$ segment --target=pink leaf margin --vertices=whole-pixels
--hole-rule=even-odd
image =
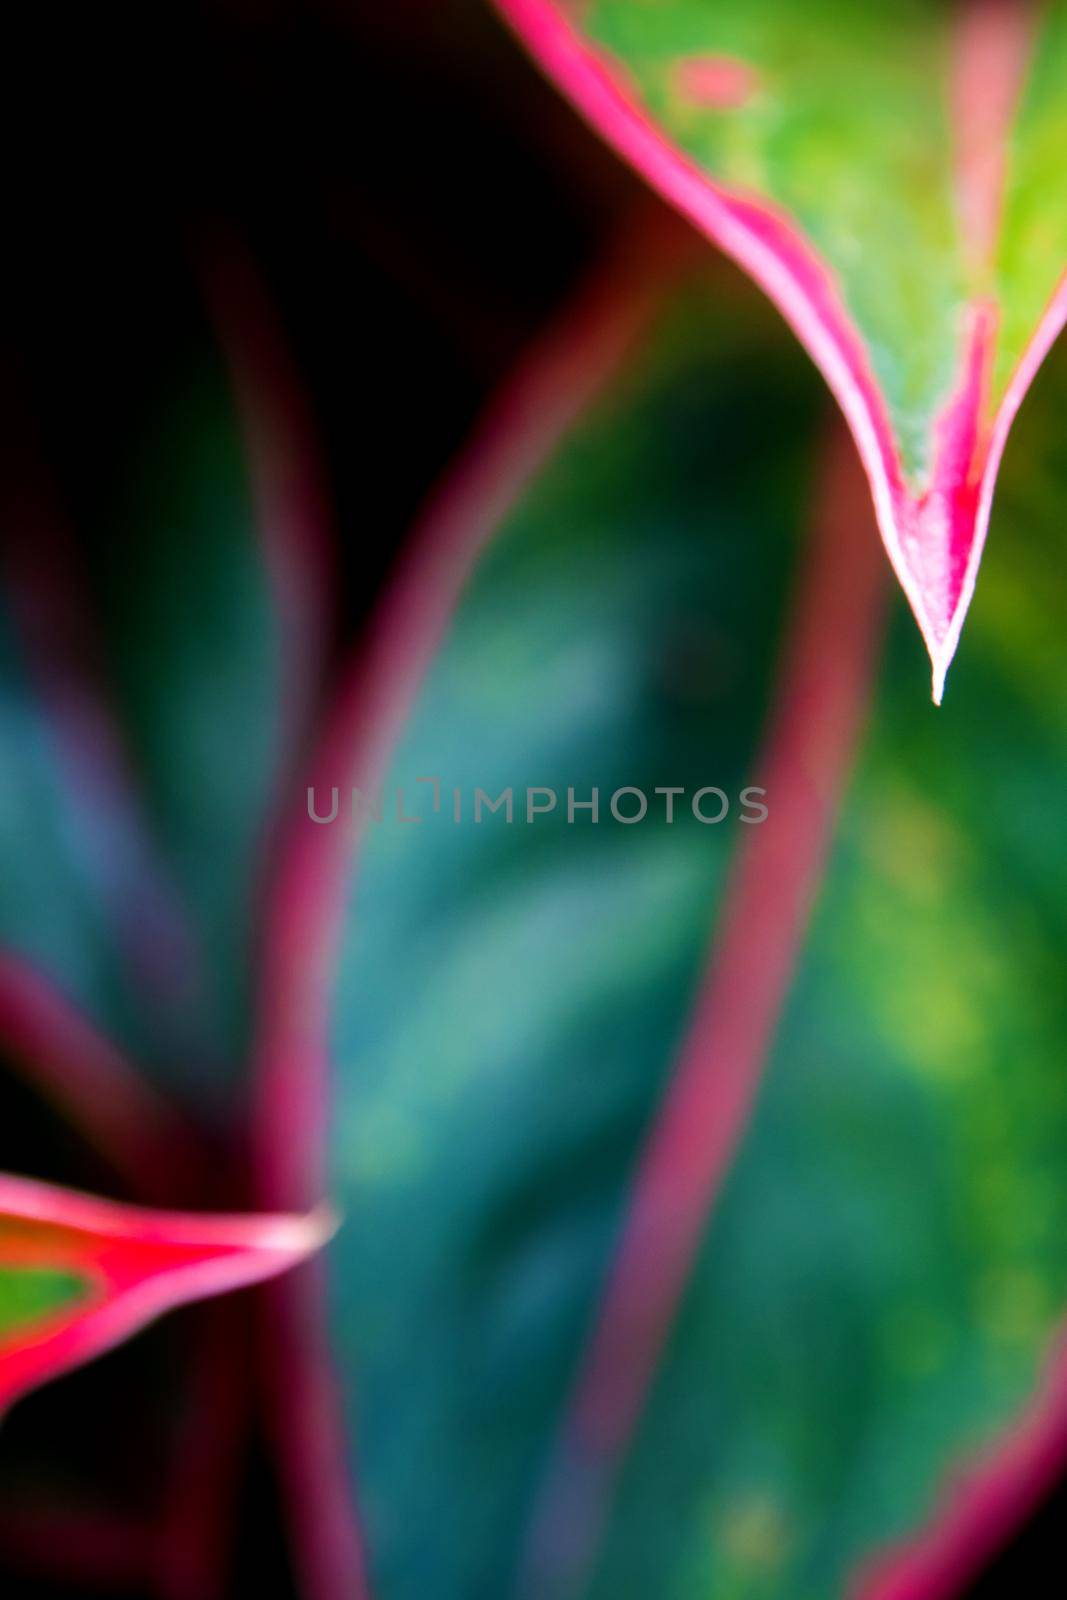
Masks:
[[[39,1096],[58,1111],[138,1198],[156,1201],[179,1196],[199,1163],[199,1151],[193,1134],[182,1118],[145,1080],[132,1064],[35,966],[16,953],[0,945],[0,1028],[8,1063]]]
[[[917,494],[906,482],[888,414],[861,337],[846,308],[832,273],[789,219],[767,203],[733,192],[709,179],[654,126],[613,67],[589,45],[552,0],[492,0],[547,77],[563,91],[586,121],[661,194],[761,286],[810,354],[842,409],[866,471],[885,548],[931,655],[934,703],[942,702],[946,678],[973,595],[989,523],[996,478],[1010,428],[1036,372],[1067,318],[1067,272],[1062,276],[990,422],[986,422],[990,370],[998,319],[996,305],[982,298],[971,303],[957,384],[935,424],[930,482]],[[1016,42],[1021,8],[997,7],[1005,56],[1018,61]],[[998,111],[1011,95],[990,97]],[[971,208],[988,215],[989,201]]]
[[[1067,1466],[1067,1321],[1059,1326],[1037,1390],[1014,1425],[971,1462],[961,1462],[941,1488],[934,1514],[918,1534],[878,1553],[857,1572],[851,1592],[855,1600],[955,1600],[1009,1542],[1060,1481]]]
[[[0,1520],[0,1543],[6,1563],[72,1585],[90,1578],[109,1593],[148,1587],[163,1600],[224,1600],[229,1533],[252,1397],[245,1345],[247,1308],[226,1300],[191,1328],[193,1356],[164,1496],[155,1517],[124,1517],[68,1504],[21,1504]],[[138,1200],[164,1204],[205,1190],[208,1155],[195,1131],[144,1079],[129,1061],[32,966],[0,946],[0,1026],[8,1062],[82,1137]]]
[[[60,516],[35,441],[22,453],[30,466],[15,507],[15,537],[5,555],[2,574],[35,689],[40,697],[55,758],[70,788],[91,799],[98,819],[90,864],[93,885],[114,926],[126,963],[170,1015],[177,1037],[182,1037],[187,1000],[204,984],[204,964],[189,911],[167,862],[163,860],[139,796],[136,766],[115,708],[102,644],[74,538]],[[259,880],[265,881],[276,830],[287,810],[321,692],[333,620],[331,605],[337,542],[313,416],[272,300],[248,252],[233,233],[204,223],[187,242],[192,268],[222,360],[244,449],[244,466],[254,511],[254,537],[280,624],[282,712],[278,784],[261,831]],[[36,983],[27,962],[17,985],[28,991]],[[54,1007],[53,1037],[70,1031]],[[187,1040],[189,1050],[204,1053],[208,1043],[198,1035]],[[94,1046],[87,1060],[103,1059]],[[124,1074],[133,1094],[133,1074]]]
[[[255,517],[254,530],[280,626],[282,714],[279,779],[260,845],[259,898],[263,893],[277,829],[290,808],[292,783],[303,762],[319,698],[335,620],[331,601],[337,542],[313,416],[277,312],[252,258],[237,237],[216,225],[202,225],[187,240],[190,259],[227,372]],[[196,1199],[206,1188],[208,1153],[200,1133],[42,971],[18,953],[0,946],[0,1022],[11,1067],[73,1126],[132,1196],[159,1205]],[[247,1408],[246,1373],[235,1371],[229,1347],[214,1319],[198,1332],[191,1399],[200,1421],[178,1441],[170,1506],[157,1532],[122,1519],[109,1536],[105,1514],[69,1508],[42,1513],[41,1538],[26,1538],[24,1555],[31,1569],[67,1576],[98,1568],[109,1575],[136,1568],[172,1600],[223,1592],[222,1519],[236,1483],[236,1408]],[[44,531],[49,583],[59,591],[50,611],[30,610],[31,621],[43,624],[53,647],[33,654],[57,752],[75,774],[87,764],[114,830],[130,825],[137,845],[147,838],[135,793],[135,771],[125,752],[71,543],[56,519],[41,474],[28,505],[37,531]],[[192,956],[191,932],[168,884],[170,918],[162,967],[182,968]],[[33,564],[16,570],[18,598],[34,599]],[[79,721],[67,715],[65,686],[76,681],[84,713]],[[0,1532],[6,1552],[20,1550],[20,1528],[6,1522]],[[152,890],[163,878],[145,850]],[[52,1541],[54,1526],[75,1536]]]
[[[28,687],[39,705],[50,759],[64,788],[78,797],[80,810],[78,867],[110,927],[124,965],[179,1037],[187,1033],[188,1001],[203,979],[188,911],[139,801],[133,760],[111,697],[104,645],[89,596],[88,577],[73,532],[59,509],[41,443],[30,435],[25,401],[19,396],[23,439],[19,457],[20,478],[12,487],[14,503],[0,567],[5,609],[9,611]]]
[[[393,748],[475,563],[524,489],[591,403],[618,372],[658,308],[665,287],[693,255],[689,235],[664,216],[643,210],[628,226],[607,270],[598,264],[566,312],[545,331],[492,401],[459,463],[427,505],[324,724],[323,735],[308,774],[308,788],[341,782],[370,791],[383,779]],[[308,822],[302,796],[274,878],[260,986],[257,1140],[258,1194],[268,1206],[313,1205],[324,1190],[329,1089],[329,1003],[340,933],[359,841],[340,827],[322,828]],[[337,1387],[325,1325],[325,1286],[321,1271],[310,1269],[271,1289],[270,1337],[264,1351],[264,1381],[306,1600],[366,1600],[371,1593],[365,1545],[352,1490]]]
[[[747,830],[733,861],[723,908],[682,1047],[639,1157],[615,1251],[521,1557],[519,1594],[529,1597],[583,1593],[592,1572],[621,1466],[637,1430],[711,1214],[749,1122],[781,1013],[790,989],[867,715],[885,627],[883,569],[860,470],[842,427],[828,442],[815,494],[809,542],[799,576],[756,770],[772,809],[759,830]]]
[[[222,1293],[277,1275],[321,1248],[335,1228],[334,1219],[325,1207],[307,1215],[217,1216],[183,1212],[154,1211],[113,1202],[4,1173],[0,1177],[0,1263],[11,1259],[2,1224],[12,1222],[36,1225],[45,1231],[39,1240],[31,1233],[21,1258],[34,1265],[65,1268],[87,1280],[89,1293],[66,1308],[0,1340],[0,1410],[46,1381],[116,1345],[175,1306]]]
[[[381,603],[328,711],[307,778],[308,790],[342,781],[368,793],[382,780],[400,732],[479,555],[523,490],[623,362],[660,303],[663,290],[691,257],[688,236],[657,214],[628,226],[608,270],[598,265],[565,314],[545,333],[492,401],[467,450],[420,517]],[[275,874],[260,986],[257,1051],[261,1188],[279,1203],[311,1203],[322,1193],[329,989],[357,839],[342,827],[325,828],[309,823],[302,792]]]
[[[200,228],[188,245],[204,299],[228,372],[242,434],[259,541],[279,618],[282,638],[283,746],[292,761],[303,755],[310,714],[317,705],[333,621],[331,598],[335,585],[338,546],[333,508],[313,409],[290,350],[285,327],[249,251],[235,234],[217,224]]]
[[[621,369],[690,253],[678,234],[665,240],[659,217],[628,230],[608,271],[598,267],[570,309],[545,333],[497,396],[456,469],[427,506],[365,640],[327,714],[307,785],[327,790],[342,779],[368,793],[377,786],[473,565],[522,491],[585,410]],[[260,990],[257,1062],[256,1164],[262,1204],[312,1205],[323,1191],[329,1086],[328,1007],[340,926],[359,842],[342,828],[309,825],[301,803],[279,854],[270,900]],[[325,1287],[320,1269],[311,1268],[270,1289],[272,1334],[264,1354],[264,1379],[307,1600],[369,1600],[367,1557],[348,1472],[340,1403],[325,1326]],[[851,1586],[858,1600],[949,1600],[1017,1527],[1067,1463],[1067,1355],[1063,1356],[1017,1428],[970,1473],[960,1473],[925,1531],[862,1567]],[[1031,344],[1025,378],[1015,386],[1016,407],[1067,312],[1067,297],[1042,346]],[[659,230],[660,243],[648,252],[649,236]]]

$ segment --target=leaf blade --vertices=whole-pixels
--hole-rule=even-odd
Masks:
[[[552,782],[637,781],[747,771],[810,453],[811,394],[788,363],[760,387],[781,354],[703,284],[666,322],[529,481],[471,580],[394,759],[391,782],[441,772],[446,811],[416,827],[371,830],[348,912],[334,1026],[340,1111],[332,1142],[332,1180],[358,1221],[332,1253],[333,1334],[374,1581],[400,1596],[510,1589],[523,1524],[616,1238],[622,1195],[697,980],[710,902],[719,903],[727,851],[663,826],[616,855],[597,829],[516,832],[450,825],[448,783]],[[949,1485],[1034,1401],[1067,1288],[1062,1266],[1063,1004],[1055,982],[1063,946],[1063,849],[1056,822],[1003,759],[1005,731],[1034,758],[1040,794],[1061,780],[1067,753],[1067,695],[1047,699],[1027,671],[1032,656],[1062,674],[1062,579],[1039,580],[1058,535],[1062,364],[1052,363],[1027,442],[1041,441],[1031,503],[1019,507],[1019,470],[1004,479],[1019,548],[1004,552],[951,706],[920,720],[895,671],[886,675],[820,906],[748,1135],[725,1184],[621,1483],[591,1592],[726,1597],[761,1584],[766,1592],[841,1594],[871,1557],[937,1520]],[[715,646],[673,670],[677,608],[695,607]],[[999,1534],[1036,1492],[1032,1466],[1008,1452]],[[687,719],[674,697],[720,678],[730,689]],[[780,477],[768,469],[767,437],[781,445]],[[1000,1187],[982,1192],[994,1150]],[[1043,1420],[1062,1443],[1062,1411]],[[1009,1223],[998,1197],[1018,1191]],[[897,630],[901,663],[914,641]]]
[[[1007,240],[1023,232],[1032,248],[1011,253],[974,238],[1000,210],[1005,161],[977,159],[991,143],[1002,159],[1007,119],[1020,92],[1034,27],[1030,9],[998,0],[980,6],[980,27],[950,32],[943,6],[803,7],[771,0],[744,9],[676,2],[651,8],[629,0],[604,0],[582,10],[580,26],[554,0],[497,0],[498,8],[545,71],[611,145],[762,286],[808,349],[846,415],[867,473],[886,550],[928,646],[938,704],[975,586],[1004,441],[1033,373],[1067,318],[1067,240],[1051,202],[1053,238],[1037,230],[1043,248],[1035,251],[1034,188],[1022,159],[1010,173]],[[700,63],[750,74],[754,104],[687,107],[679,102],[677,68]],[[955,72],[969,105],[981,108],[954,148],[941,104]],[[1047,85],[1022,103],[1021,132],[1060,127]],[[1040,42],[1047,81],[1064,55],[1063,15],[1057,6]],[[1006,316],[1016,282],[1027,313]],[[874,169],[852,173],[852,143]],[[993,42],[971,46],[983,27]]]
[[[98,1199],[31,1180],[0,1173],[0,1290],[7,1289],[0,1340],[0,1408],[4,1409],[31,1389],[121,1342],[176,1305],[261,1281],[287,1269],[318,1249],[333,1229],[333,1221],[324,1211],[306,1216],[229,1217],[152,1211]]]

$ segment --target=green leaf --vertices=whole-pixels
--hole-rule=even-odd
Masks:
[[[338,1094],[332,1141],[332,1183],[349,1218],[333,1254],[334,1341],[358,1416],[357,1447],[375,1590],[394,1596],[435,1593],[506,1592],[541,1466],[609,1251],[625,1179],[684,1028],[718,892],[740,832],[736,801],[752,767],[814,467],[818,396],[801,364],[776,342],[773,323],[748,301],[716,307],[703,282],[665,317],[645,360],[611,388],[514,508],[469,587],[384,785],[384,820],[369,830],[348,923],[335,1017]],[[674,824],[617,825],[606,815],[611,792],[621,785],[719,785],[734,798],[734,820],[705,827],[683,806]],[[509,784],[517,789],[517,820],[470,818],[475,786],[495,797]],[[562,798],[556,814],[527,826],[522,803],[527,783],[553,786]],[[565,789],[582,799],[600,787],[604,820],[566,824]],[[445,811],[434,818],[420,775],[441,775]],[[396,822],[396,787],[426,818],[420,827]],[[460,786],[465,822],[451,825],[451,788]],[[768,470],[766,438],[776,441],[775,470]],[[569,360],[585,371],[580,345]]]
[[[9,1267],[0,1264],[0,1341],[13,1334],[24,1333],[28,1326],[39,1322],[46,1317],[67,1309],[77,1302],[85,1292],[85,1283],[73,1273],[33,1266]]]
[[[976,580],[1003,443],[1025,389],[1067,314],[1067,210],[1058,204],[1057,158],[1067,129],[1067,8],[988,0],[955,8],[933,0],[755,0],[739,6],[708,0],[593,0],[575,7],[551,0],[496,0],[531,52],[600,133],[765,288],[806,345],[842,405],[867,468],[885,546],[929,646],[938,700]]]
[[[251,975],[256,944],[255,899],[262,887],[266,846],[289,772],[321,646],[319,512],[309,480],[306,429],[269,321],[252,288],[240,282],[221,297],[222,347],[200,313],[161,356],[157,380],[91,473],[73,456],[81,519],[67,529],[57,488],[29,482],[13,519],[0,594],[0,941],[28,962],[154,1080],[204,1106],[224,1104],[241,1080],[247,1058]]]
[[[1004,514],[1013,534],[989,579],[950,708],[918,718],[902,669],[915,644],[899,623],[807,945],[797,957],[784,1014],[749,1017],[758,1040],[779,1021],[748,1130],[711,1176],[698,1249],[666,1287],[660,1274],[715,1118],[673,1128],[680,1213],[666,1212],[628,1268],[625,1246],[666,1094],[693,1023],[710,931],[719,962],[729,936],[736,1002],[782,952],[780,919],[798,880],[780,844],[825,769],[816,754],[827,729],[789,676],[769,687],[794,589],[797,543],[810,520],[820,445],[810,383],[754,308],[703,285],[669,302],[647,343],[541,468],[532,470],[466,589],[386,775],[382,822],[367,825],[347,915],[333,1020],[336,1097],[329,1172],[347,1221],[329,1252],[332,1331],[374,1593],[390,1600],[518,1593],[831,1600],[911,1540],[942,1582],[957,1583],[1039,1492],[1043,1448],[1058,1422],[1041,1386],[1067,1293],[1063,988],[1055,979],[1067,934],[1067,854],[1046,796],[1064,782],[1067,693],[1049,698],[1035,686],[1034,651],[1054,682],[1064,671],[1056,627],[1063,583],[1036,581],[1057,541],[1063,479],[1053,444],[1067,373],[1058,362],[1034,411],[1027,454],[1009,462]],[[660,805],[636,826],[553,810],[527,823],[519,798],[529,784],[607,797],[619,786],[718,785],[731,797],[760,780],[765,751],[796,738],[810,757],[767,794],[768,826],[701,825],[684,804],[670,825]],[[640,1299],[614,1296],[634,1317],[619,1328],[611,1288],[637,1262],[664,1327],[647,1338]],[[739,851],[774,882],[738,935]],[[474,787],[494,797],[512,784],[520,810],[472,821]],[[367,770],[332,744],[335,783]],[[721,1032],[702,1070],[715,1108]],[[495,506],[504,494],[499,461],[481,466]],[[850,511],[837,537],[876,538]],[[844,572],[835,602],[847,614],[856,586]],[[1022,1447],[996,1454],[1023,1414]],[[418,778],[441,777],[442,812]],[[772,699],[790,713],[761,733]],[[495,415],[520,418],[519,388]],[[590,1403],[598,1388],[634,1410]],[[616,1314],[616,1341],[594,1337]]]

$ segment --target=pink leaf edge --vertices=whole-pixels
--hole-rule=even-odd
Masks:
[[[57,1583],[76,1584],[89,1575],[100,1590],[159,1589],[170,1600],[221,1600],[226,1591],[228,1521],[237,1492],[243,1431],[250,1421],[250,1376],[240,1340],[233,1342],[233,1326],[245,1308],[224,1304],[195,1330],[190,1378],[161,1505],[154,1516],[111,1516],[103,1507],[48,1499],[47,1506],[23,1503],[7,1509],[0,1523],[2,1558]],[[12,1066],[58,1111],[141,1201],[170,1206],[199,1187],[206,1158],[191,1127],[41,971],[0,945],[0,1027]]]
[[[542,70],[568,97],[587,122],[664,197],[749,274],[775,304],[819,368],[847,420],[871,488],[878,525],[889,559],[915,616],[931,659],[933,700],[939,705],[975,587],[1000,463],[1010,427],[1035,374],[1067,318],[1067,272],[1061,277],[990,421],[988,414],[989,376],[1000,314],[990,299],[974,299],[969,308],[956,387],[934,425],[929,482],[918,491],[907,483],[885,404],[860,335],[845,306],[833,274],[788,217],[764,201],[732,192],[708,178],[651,123],[618,68],[590,46],[551,0],[493,0],[497,8]],[[995,201],[977,196],[975,148],[988,149],[991,123],[1009,113],[1015,97],[999,84],[961,153],[961,184],[967,183],[968,210],[983,231]],[[1021,78],[1028,20],[1013,7],[996,7],[993,19],[1001,48],[996,57]],[[989,86],[972,67],[976,58],[994,59],[961,39],[960,88],[971,105]],[[1003,174],[995,163],[984,163],[986,188],[998,184]]]
[[[659,219],[644,218],[624,236],[608,271],[600,264],[569,310],[550,327],[497,396],[459,464],[430,502],[369,633],[325,719],[317,756],[309,764],[308,783],[328,787],[342,776],[369,791],[378,782],[469,572],[527,482],[637,345],[673,275],[681,277],[686,255],[677,237],[653,264],[639,259]],[[302,1204],[322,1190],[328,1074],[326,1006],[342,911],[339,882],[348,852],[359,848],[338,829],[309,829],[301,811],[285,843],[274,882],[262,973],[256,1083],[259,1184],[266,1204]],[[365,1600],[370,1593],[363,1532],[347,1477],[339,1395],[323,1321],[325,1306],[321,1275],[305,1272],[274,1286],[274,1341],[264,1360],[307,1593],[316,1600]],[[1047,1374],[1022,1415],[981,1458],[952,1475],[922,1529],[863,1564],[849,1587],[859,1600],[948,1600],[1016,1530],[1067,1464],[1067,1322],[1062,1324]],[[1045,322],[1045,344],[1031,343],[1025,375],[1014,380],[1015,408],[1058,329]]]
[[[235,234],[218,224],[202,229],[195,241],[195,265],[202,296],[226,367],[244,447],[245,467],[255,510],[256,532],[280,626],[283,729],[282,744],[286,776],[302,754],[308,721],[319,699],[326,658],[336,620],[333,609],[338,545],[336,522],[314,409],[291,352],[284,321],[249,251]]]
[[[174,1307],[268,1279],[308,1257],[329,1239],[337,1223],[324,1206],[306,1215],[216,1215],[150,1210],[109,1201],[22,1177],[0,1173],[0,1264],[6,1259],[3,1223],[26,1223],[46,1230],[38,1242],[31,1238],[19,1257],[28,1264],[66,1270],[87,1280],[87,1293],[66,1307],[0,1339],[0,1411],[43,1382],[106,1351]]]
[[[931,1516],[915,1534],[875,1553],[855,1575],[851,1592],[855,1600],[955,1600],[1006,1545],[1055,1488],[1067,1466],[1067,1321],[1061,1321],[1054,1332],[1035,1393],[1014,1421],[970,1461],[959,1460],[941,1485]]]
[[[326,714],[306,779],[310,787],[342,781],[369,791],[383,778],[393,749],[471,571],[526,486],[621,367],[659,308],[662,292],[693,257],[686,233],[643,208],[626,225],[608,264],[597,264],[564,312],[550,323],[493,398],[462,456],[424,508],[375,617]],[[344,909],[360,844],[339,829],[309,825],[302,796],[277,864],[262,955],[256,1058],[258,1194],[265,1205],[306,1205],[323,1191],[329,1090],[329,998]],[[271,1288],[272,1310],[263,1357],[273,1440],[288,1506],[302,1587],[309,1600],[367,1600],[371,1592],[365,1538],[358,1507],[358,1486],[350,1482],[339,1391],[325,1324],[325,1288],[320,1271],[305,1271]]]
[[[687,1031],[636,1161],[612,1258],[521,1553],[518,1592],[522,1597],[582,1593],[591,1579],[621,1472],[665,1355],[670,1333],[725,1181],[746,1133],[795,972],[863,731],[885,629],[883,568],[875,539],[856,539],[855,529],[871,518],[863,480],[843,427],[837,423],[828,441],[809,519],[810,529],[757,762],[761,785],[778,799],[773,815],[739,844]]]
[[[102,1035],[53,981],[33,963],[0,942],[0,1024],[8,1065],[73,1127],[141,1201],[173,1202],[198,1166],[200,1155],[193,1132],[179,1112],[144,1078],[111,1040]]]

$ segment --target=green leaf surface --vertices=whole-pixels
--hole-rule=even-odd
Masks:
[[[16,1268],[0,1265],[0,1340],[25,1333],[44,1318],[69,1308],[79,1300],[84,1292],[83,1282],[73,1274],[40,1267],[25,1266]]]
[[[222,1103],[237,1085],[247,1049],[248,993],[266,831],[279,795],[294,708],[281,609],[268,558],[245,426],[219,349],[200,319],[170,349],[132,420],[127,417],[79,490],[77,529],[66,529],[59,495],[33,489],[15,510],[0,593],[0,940],[26,959],[156,1081],[203,1104]],[[257,402],[268,410],[276,401],[263,383]]]
[[[954,208],[951,128],[944,86],[950,55],[951,8],[921,0],[867,4],[834,1],[758,0],[742,7],[709,0],[676,0],[650,5],[637,0],[599,0],[582,11],[583,28],[592,42],[626,67],[653,115],[700,167],[730,188],[764,196],[790,215],[833,267],[854,318],[863,329],[894,423],[906,472],[917,480],[930,472],[931,422],[957,377],[958,318],[967,288]],[[753,75],[745,102],[723,109],[686,90],[685,65],[720,56],[744,65]]]
[[[800,539],[810,517],[819,413],[808,374],[777,347],[766,316],[703,286],[667,307],[641,358],[605,394],[522,495],[472,579],[400,744],[351,894],[334,1015],[336,1097],[330,1175],[347,1221],[329,1252],[333,1335],[375,1594],[382,1600],[489,1600],[518,1591],[542,1489],[623,1222],[632,1174],[683,1037],[741,824],[701,826],[685,808],[667,825],[661,805],[637,826],[546,816],[470,816],[473,789],[613,789],[758,783],[757,752]],[[1067,368],[1055,362],[1007,465],[1003,517],[1012,532],[994,561],[950,705],[939,715],[918,709],[905,680],[915,641],[899,619],[822,892],[748,1130],[732,1162],[621,1469],[584,1592],[600,1600],[833,1600],[865,1564],[930,1523],[948,1480],[990,1446],[1035,1394],[1066,1297],[1066,1001],[1057,977],[1067,936],[1067,852],[1050,798],[1067,773],[1066,669],[1055,553],[1064,482],[1054,439],[1067,394]],[[566,1551],[547,1549],[532,1595],[568,1595]],[[391,809],[398,785],[422,823],[402,824]],[[427,774],[441,777],[443,811],[432,812]],[[468,808],[452,822],[452,788]]]

